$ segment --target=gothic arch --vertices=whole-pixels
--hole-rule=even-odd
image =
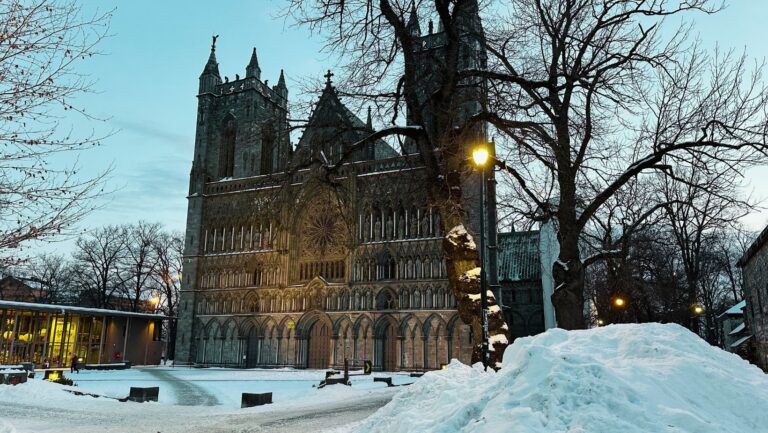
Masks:
[[[372,327],[373,322],[369,316],[365,314],[358,317],[354,323],[353,328],[353,334],[354,338],[361,337],[361,331],[364,336]]]
[[[435,313],[433,313],[425,319],[423,323],[422,330],[422,335],[425,339],[429,335],[431,330],[443,328],[441,329],[446,330],[446,324],[443,318]]]
[[[379,290],[375,297],[374,310],[393,310],[398,309],[398,298],[394,290],[388,287],[386,287]]]

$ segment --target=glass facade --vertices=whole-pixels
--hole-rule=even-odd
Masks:
[[[98,363],[101,352],[105,317],[75,314],[68,312],[62,313],[22,310],[10,308],[0,308],[0,364],[13,364],[23,362],[33,362],[41,365],[47,360],[53,366],[68,366],[72,355],[76,354],[82,363]]]

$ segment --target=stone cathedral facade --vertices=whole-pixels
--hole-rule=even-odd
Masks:
[[[282,72],[274,87],[262,80],[255,49],[243,77],[220,79],[213,41],[210,57],[200,78],[194,160],[190,178],[184,268],[178,322],[176,361],[219,366],[324,368],[342,366],[346,358],[355,367],[368,360],[381,370],[435,369],[455,358],[468,363],[471,355],[471,330],[458,319],[454,298],[447,282],[439,216],[429,208],[417,154],[409,154],[408,142],[397,151],[382,141],[356,151],[329,183],[320,167],[300,168],[309,155],[321,155],[333,163],[355,142],[372,131],[370,112],[365,122],[345,106],[333,86],[330,72],[302,136],[294,146],[290,141],[288,125],[288,91]],[[408,24],[423,52],[425,72],[439,55],[443,34],[431,30],[423,37],[414,10]],[[468,29],[462,62],[486,62],[474,38],[483,34],[476,8],[464,18]],[[429,90],[429,74],[425,74],[425,95]]]

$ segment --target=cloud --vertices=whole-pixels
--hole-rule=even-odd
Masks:
[[[139,122],[128,120],[112,119],[111,123],[118,127],[124,131],[147,137],[155,138],[186,149],[190,147],[194,142],[194,137],[170,131],[150,122]]]

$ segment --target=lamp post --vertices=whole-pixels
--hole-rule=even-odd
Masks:
[[[489,150],[484,146],[479,146],[472,150],[472,159],[481,174],[480,215],[480,227],[479,225],[480,237],[479,241],[480,275],[481,323],[482,327],[482,360],[484,368],[487,372],[489,351],[488,312],[488,304],[486,288],[485,263],[485,248],[484,244],[485,230],[485,175],[486,165],[489,159]]]

